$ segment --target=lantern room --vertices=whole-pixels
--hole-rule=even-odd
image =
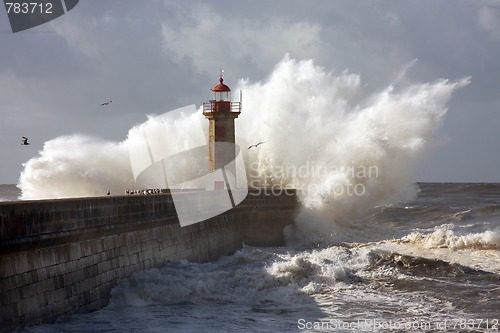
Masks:
[[[219,80],[219,83],[212,88],[212,90],[214,93],[214,101],[230,101],[230,91],[231,91],[229,87],[223,83],[223,77],[221,76]]]
[[[231,102],[231,89],[225,84],[221,73],[218,83],[211,89],[213,93],[213,99],[210,100],[209,103],[204,103],[203,107],[203,111],[204,115],[215,113],[241,113],[241,93],[240,96],[240,102]]]

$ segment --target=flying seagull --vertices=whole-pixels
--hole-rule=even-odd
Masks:
[[[247,148],[249,149],[253,147],[257,147],[262,144],[266,142],[259,142],[259,143],[252,145],[251,145]]]
[[[28,142],[28,138],[24,136],[22,138],[21,145],[29,145],[30,143]]]
[[[111,99],[109,102],[105,102],[101,104],[101,106],[105,106],[110,104],[112,101]]]

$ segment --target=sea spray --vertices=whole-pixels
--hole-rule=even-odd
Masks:
[[[243,79],[234,87],[234,91],[243,90],[243,110],[236,122],[236,142],[243,148],[249,186],[257,188],[295,188],[300,190],[300,200],[305,208],[298,218],[298,227],[308,233],[316,231],[323,235],[342,234],[338,227],[363,214],[373,207],[396,201],[403,201],[414,197],[417,191],[411,171],[412,165],[417,162],[426,148],[434,144],[436,130],[447,110],[446,105],[453,91],[468,84],[468,78],[455,82],[441,80],[431,83],[419,83],[405,86],[391,85],[374,93],[366,93],[359,75],[344,71],[337,74],[315,65],[312,60],[297,61],[286,55],[266,80],[254,83]],[[55,138],[46,143],[39,155],[26,162],[18,184],[24,199],[103,195],[108,189],[113,193],[123,193],[127,188],[164,187],[165,181],[161,174],[134,182],[127,147],[131,144],[130,137],[120,143],[108,142],[79,135]],[[196,126],[190,125],[204,120],[199,109],[199,115],[180,119],[173,125],[179,133],[179,141],[166,143],[178,149],[184,139],[195,135]],[[140,127],[152,138],[166,129],[163,117],[150,117],[148,121],[131,129],[130,134]],[[251,149],[244,148],[261,141],[265,143]]]
[[[392,202],[405,201],[414,197],[417,191],[411,170],[426,148],[436,143],[435,132],[447,110],[446,105],[454,89],[468,84],[469,78],[454,82],[439,80],[433,83],[415,84],[403,87],[390,86],[376,93],[365,95],[359,75],[343,72],[337,75],[314,65],[312,61],[298,61],[285,57],[276,67],[267,81],[254,83],[242,81],[240,85],[245,93],[244,109],[236,126],[240,142],[247,143],[248,139],[267,142],[257,150],[250,150],[246,160],[251,162],[247,168],[251,186],[269,187],[277,183],[281,186],[299,189],[304,208],[297,219],[298,225],[310,235],[316,229],[320,235],[340,235],[339,226],[366,213],[370,208]],[[348,226],[349,236],[352,240],[352,229]]]
[[[63,136],[47,141],[40,152],[40,156],[32,158],[24,164],[24,170],[21,174],[18,186],[22,192],[21,199],[34,199],[97,196],[106,195],[108,189],[112,194],[123,193],[123,188],[130,188],[134,186],[126,142],[117,143],[104,141],[100,139],[79,134],[67,136]]]
[[[144,141],[144,135],[152,142],[164,137],[164,132],[169,131],[169,138],[176,138],[176,141],[169,141],[165,148],[167,152],[175,152],[190,144],[191,140],[199,137],[200,133],[193,133],[194,124],[203,120],[202,114],[197,114],[188,116],[182,115],[172,124],[165,121],[168,117],[168,113],[159,116],[153,115],[148,115],[148,120],[130,129],[126,140],[116,143],[80,134],[59,137],[46,142],[39,156],[31,159],[24,164],[24,169],[20,177],[18,185],[22,192],[21,199],[42,199],[76,197],[99,196],[106,195],[108,190],[114,195],[119,194],[124,194],[127,189],[165,188],[165,178],[162,172],[155,166],[143,173],[136,181],[132,171],[129,152],[131,146],[137,145],[140,140]],[[177,174],[170,174],[169,178],[174,181],[181,176]],[[182,160],[179,169],[180,173],[186,170],[182,165]]]
[[[436,228],[434,232],[425,234],[415,231],[404,237],[400,241],[403,243],[407,243],[416,244],[425,248],[449,248],[453,250],[464,249],[498,250],[500,250],[500,229],[492,230],[488,230],[478,233],[468,233],[461,235],[452,230],[452,226],[447,225],[443,225]]]

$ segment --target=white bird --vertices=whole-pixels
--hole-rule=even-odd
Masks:
[[[28,138],[24,136],[22,138],[21,145],[29,145],[30,143],[28,142]]]
[[[262,144],[266,142],[259,142],[259,143],[252,145],[251,145],[247,148],[249,149],[253,147],[257,147]]]
[[[102,106],[108,105],[113,102],[112,101],[112,100],[108,101],[110,102],[105,102],[100,105]]]

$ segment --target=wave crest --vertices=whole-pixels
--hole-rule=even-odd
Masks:
[[[489,230],[479,233],[470,233],[463,235],[458,235],[452,230],[445,228],[440,228],[429,234],[423,234],[419,232],[414,232],[402,238],[401,241],[408,243],[421,245],[425,248],[439,248],[462,249],[498,250],[500,250],[500,230]]]

